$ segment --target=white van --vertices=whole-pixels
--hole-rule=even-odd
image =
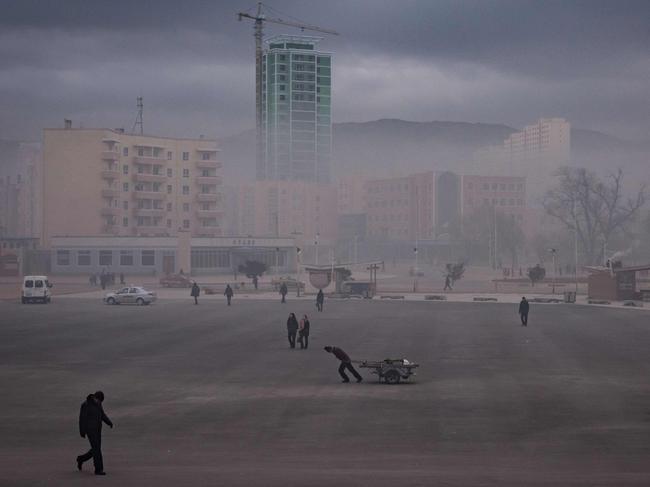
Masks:
[[[49,303],[51,300],[51,290],[52,284],[49,283],[47,276],[25,276],[23,281],[22,294],[21,300],[23,304],[30,302],[38,302]]]

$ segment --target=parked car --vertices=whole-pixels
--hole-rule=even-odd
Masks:
[[[280,287],[281,287],[282,283],[286,284],[288,291],[296,290],[298,286],[298,282],[296,279],[289,277],[280,277],[272,280],[272,286],[275,291],[279,291]],[[301,292],[305,287],[305,283],[300,281],[300,286]]]
[[[122,304],[149,305],[157,299],[156,293],[148,291],[141,287],[125,287],[116,292],[108,292],[104,298],[104,303],[113,305]]]
[[[51,291],[52,285],[46,276],[24,276],[21,297],[21,302],[24,304],[31,302],[38,302],[47,303],[51,302]]]
[[[174,288],[188,288],[192,287],[193,281],[184,275],[178,274],[171,274],[161,278],[159,282],[161,286],[165,287]]]

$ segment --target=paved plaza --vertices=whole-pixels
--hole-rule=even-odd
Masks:
[[[46,305],[22,305],[14,301],[0,301],[0,483],[1,487],[101,485],[126,486],[486,486],[646,486],[650,484],[650,317],[644,310],[599,308],[577,305],[532,305],[528,328],[520,327],[514,304],[407,301],[326,301],[324,313],[317,313],[313,300],[237,300],[228,308],[222,296],[204,296],[195,307],[188,298],[164,299],[149,307],[105,306],[95,299],[67,297]],[[78,436],[78,407],[87,394],[100,388],[106,393],[105,408],[116,428],[104,428],[103,447],[107,478],[95,478],[89,463],[81,474],[75,470],[75,456],[87,449],[87,442]],[[341,384],[335,358],[321,349],[328,344],[340,346],[355,359],[407,358],[422,364],[414,381],[393,386],[380,384],[362,368],[363,384]],[[311,315],[312,330],[309,350],[288,349],[285,323],[288,312]]]

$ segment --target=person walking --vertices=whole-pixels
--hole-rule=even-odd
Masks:
[[[191,295],[194,299],[195,303],[196,306],[198,303],[198,298],[200,294],[200,288],[196,282],[194,282],[191,289]]]
[[[307,315],[305,314],[301,320],[299,326],[299,341],[301,349],[307,349],[308,345],[310,330],[310,323]]]
[[[88,395],[85,402],[81,406],[79,420],[79,430],[82,438],[88,437],[90,445],[90,450],[84,454],[77,456],[76,460],[77,464],[77,469],[81,471],[84,462],[93,457],[95,475],[105,475],[101,450],[101,437],[102,423],[106,423],[111,428],[113,428],[113,424],[104,411],[102,405],[104,398],[104,392],[98,391],[93,394]]]
[[[317,310],[320,312],[324,311],[323,310],[324,298],[324,294],[321,288],[319,291],[317,294],[316,300]]]
[[[123,272],[120,272],[119,277],[121,286],[125,284],[125,276]]]
[[[234,294],[233,290],[232,289],[229,284],[227,284],[224,294],[226,296],[227,300],[227,305],[230,306],[231,304],[231,300]]]
[[[346,369],[352,373],[356,379],[357,383],[362,382],[363,378],[355,369],[352,365],[352,362],[350,358],[341,348],[330,346],[325,346],[324,349],[326,352],[334,354],[335,357],[341,361],[338,371],[342,378],[342,383],[350,383],[349,377],[348,377],[345,372]]]
[[[287,325],[288,339],[290,348],[295,348],[296,342],[296,336],[299,328],[299,324],[296,317],[294,313],[290,313],[287,321]]]
[[[282,282],[281,286],[279,291],[281,295],[281,303],[286,303],[286,296],[288,292],[288,287],[287,289],[286,283]]]
[[[519,309],[518,311],[520,315],[522,326],[527,326],[528,319],[529,309],[530,308],[529,303],[526,299],[526,297],[522,297],[522,298],[519,305]]]
[[[258,290],[258,278],[256,274],[253,278],[253,283],[255,291],[256,290]]]
[[[449,290],[453,290],[451,284],[451,277],[447,274],[445,278],[445,284],[444,291]]]

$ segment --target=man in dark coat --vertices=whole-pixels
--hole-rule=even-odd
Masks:
[[[295,348],[297,331],[298,333],[299,324],[296,317],[294,313],[290,313],[287,322],[288,341],[291,349]]]
[[[519,305],[519,312],[521,319],[522,326],[527,326],[528,317],[529,309],[529,303],[524,296],[522,299]]]
[[[298,341],[301,349],[307,349],[309,340],[310,328],[310,322],[307,315],[305,314],[300,322],[299,327],[299,337]]]
[[[79,426],[80,434],[82,438],[88,437],[91,449],[84,454],[77,457],[77,468],[81,472],[83,463],[93,457],[95,475],[105,475],[101,450],[101,437],[102,423],[106,423],[111,428],[113,428],[113,424],[104,411],[102,407],[102,403],[104,399],[104,395],[102,391],[98,391],[93,394],[88,395],[86,400],[80,407]]]
[[[196,282],[194,282],[191,289],[191,295],[194,299],[195,301],[195,305],[198,304],[198,297],[200,294],[200,288]]]
[[[232,305],[231,304],[231,300],[234,294],[233,290],[232,289],[228,283],[227,286],[224,292],[224,294],[226,297],[228,306]]]
[[[335,357],[341,361],[338,371],[342,378],[342,383],[350,383],[349,377],[345,373],[346,368],[353,374],[359,384],[363,380],[362,376],[358,373],[352,365],[352,362],[349,356],[341,349],[337,347],[329,346],[325,346],[324,350],[330,353],[334,354]]]
[[[281,299],[281,303],[286,303],[286,299],[285,299],[288,292],[288,287],[287,289],[286,283],[283,282],[281,285],[280,289]]]
[[[324,294],[321,288],[319,291],[317,294],[316,300],[317,308],[318,311],[321,312],[323,311],[324,298]]]

